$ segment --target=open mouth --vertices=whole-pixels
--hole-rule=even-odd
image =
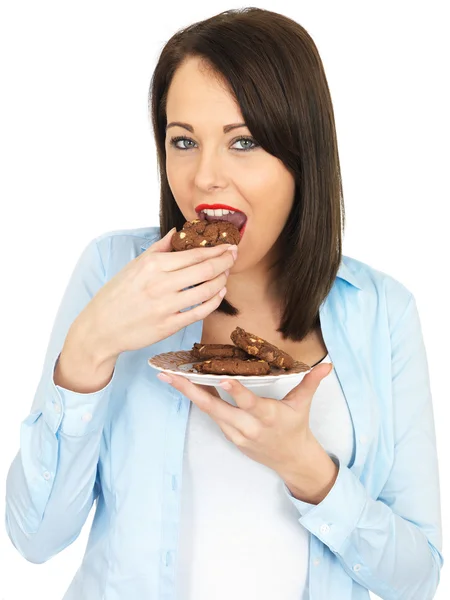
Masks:
[[[227,221],[233,223],[238,229],[242,237],[247,221],[247,216],[242,212],[230,206],[222,204],[218,204],[210,205],[202,204],[196,207],[196,211],[199,219],[210,221]]]

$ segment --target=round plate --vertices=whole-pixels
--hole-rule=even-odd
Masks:
[[[270,375],[222,375],[204,374],[196,372],[193,368],[193,363],[202,361],[193,356],[191,351],[174,351],[160,354],[148,359],[148,364],[157,370],[169,372],[186,377],[194,383],[209,386],[217,386],[224,378],[237,380],[247,387],[255,387],[262,386],[282,380],[283,381],[294,380],[299,382],[312,368],[304,363],[296,361],[293,368],[287,371],[272,366]]]

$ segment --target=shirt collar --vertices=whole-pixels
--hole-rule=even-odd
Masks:
[[[337,277],[345,281],[356,288],[360,290],[362,289],[361,284],[353,271],[352,272],[344,260],[348,257],[343,256],[341,262],[340,266],[338,270]],[[159,236],[156,236],[144,242],[141,246],[141,252],[145,251],[151,244],[159,238]]]

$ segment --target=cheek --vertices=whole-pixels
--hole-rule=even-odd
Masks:
[[[248,225],[241,243],[242,253],[233,270],[234,274],[242,271],[261,260],[271,249],[276,242],[283,229],[292,208],[295,190],[295,183],[290,174],[285,171],[283,166],[283,170],[267,168],[266,173],[257,179],[252,177],[252,185],[241,188],[241,192],[251,207],[251,214]]]
[[[251,198],[252,213],[253,221],[256,231],[252,229],[252,237],[257,234],[263,244],[265,239],[270,240],[271,244],[275,242],[282,230],[292,209],[295,191],[295,183],[293,177],[283,168],[268,168],[264,178],[260,177],[259,185],[254,187],[248,197]]]
[[[190,202],[191,195],[190,195],[187,176],[184,172],[182,167],[179,167],[166,160],[166,172],[169,185],[176,202],[186,220],[194,218],[192,215],[192,208]]]

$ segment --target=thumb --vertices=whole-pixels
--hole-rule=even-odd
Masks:
[[[332,363],[322,363],[312,368],[302,379],[299,384],[290,391],[283,400],[290,402],[310,402],[321,382],[325,377],[329,375],[334,367]]]
[[[173,227],[166,235],[156,242],[151,245],[149,249],[150,252],[170,252],[172,249],[171,244],[172,234],[176,231],[176,227]]]
[[[314,394],[323,379],[330,374],[333,368],[333,363],[322,363],[312,368],[303,379],[301,383],[303,383],[303,390],[307,393]]]

